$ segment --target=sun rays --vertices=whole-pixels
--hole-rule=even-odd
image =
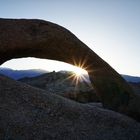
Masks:
[[[39,59],[31,57],[30,58],[26,58],[10,60],[7,64],[3,65],[4,67],[8,66],[8,68],[12,68],[12,64],[17,70],[31,69],[40,69],[50,71],[57,71],[55,72],[62,71],[67,71],[67,76],[58,84],[62,84],[64,83],[68,80],[70,80],[75,88],[75,89],[80,85],[79,83],[83,82],[87,82],[87,84],[91,83],[89,81],[88,72],[91,72],[89,63],[87,63],[87,59],[88,59],[85,55],[85,57],[77,59],[73,57],[70,63],[74,65],[72,65],[61,62],[51,60]]]
[[[74,87],[74,93],[75,93],[80,90],[80,85],[81,87],[82,83],[85,83],[89,85],[90,86],[91,86],[89,78],[87,69],[90,67],[86,66],[86,59],[83,60],[85,61],[80,60],[77,64],[76,62],[73,58],[74,67],[72,71],[70,72],[69,73],[67,77],[68,78],[65,78],[62,82],[62,83],[68,81],[66,80],[70,80]]]

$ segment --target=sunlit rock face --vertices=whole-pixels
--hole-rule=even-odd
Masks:
[[[56,24],[47,21],[32,19],[29,20],[25,19],[0,19],[0,65],[4,62],[13,58],[29,57],[33,57],[50,59],[62,61],[68,63],[75,65],[80,65],[87,70],[92,83],[96,91],[100,97],[102,101],[104,107],[117,111],[131,115],[131,112],[135,111],[136,116],[140,115],[139,105],[140,99],[134,95],[133,91],[123,78],[103,60],[87,46],[76,37],[76,36],[66,29]]]

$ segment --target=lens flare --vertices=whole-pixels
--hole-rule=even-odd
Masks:
[[[75,76],[77,77],[81,77],[83,75],[87,74],[87,71],[81,68],[77,67],[76,67],[73,72],[74,72]]]
[[[87,67],[86,66],[86,59],[81,60],[77,62],[75,60],[74,58],[73,60],[75,67],[73,70],[73,73],[70,78],[74,79],[72,80],[73,82],[73,84],[74,82],[76,87],[79,83],[84,81],[85,82],[89,81],[88,80],[87,77],[88,79],[88,72],[86,70],[89,68]]]

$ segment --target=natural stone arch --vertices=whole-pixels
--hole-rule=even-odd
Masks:
[[[138,99],[133,92],[131,88],[123,78],[112,68],[103,60],[87,46],[68,30],[56,24],[47,21],[39,20],[31,19],[33,20],[19,19],[0,19],[0,65],[4,62],[13,58],[29,57],[34,57],[43,58],[62,61],[68,63],[75,65],[76,64],[83,63],[83,67],[87,70],[92,83],[96,91],[99,95],[104,106],[105,107],[117,111],[129,114],[134,111],[139,115],[139,105],[135,104],[136,100]]]

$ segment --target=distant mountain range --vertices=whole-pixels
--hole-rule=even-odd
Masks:
[[[26,77],[35,77],[45,73],[48,73],[48,71],[37,69],[23,70],[15,70],[7,68],[0,68],[0,74],[6,75],[7,76],[11,78],[16,80]]]
[[[127,75],[122,74],[122,76],[126,81],[136,83],[140,82],[140,77]]]
[[[22,70],[15,70],[7,68],[5,68],[1,67],[0,70],[0,74],[6,75],[7,76],[16,80],[26,77],[35,77],[43,74],[48,73],[48,71],[39,69]],[[122,74],[122,76],[126,81],[136,83],[140,82],[140,77],[131,76]],[[65,71],[62,71],[63,74]]]

